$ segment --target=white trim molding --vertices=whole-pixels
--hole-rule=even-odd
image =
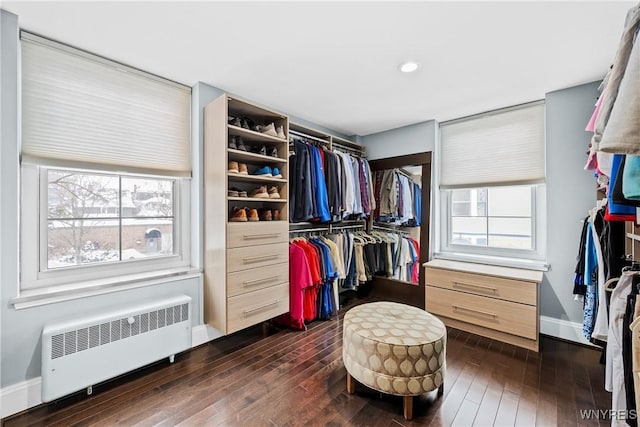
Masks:
[[[540,333],[546,335],[581,344],[596,347],[584,338],[582,330],[582,324],[580,323],[544,316],[540,316]]]
[[[207,324],[192,326],[192,349],[198,346],[219,338],[223,336],[221,332]]]
[[[38,405],[42,403],[41,396],[41,376],[0,389],[0,417],[3,418],[17,413]]]
[[[4,418],[36,406],[42,403],[41,394],[41,376],[21,382],[0,389],[0,418]],[[202,325],[197,325],[192,327],[192,348],[196,347],[223,336],[221,332],[206,324]]]

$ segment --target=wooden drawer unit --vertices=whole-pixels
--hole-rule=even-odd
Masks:
[[[289,311],[289,282],[254,291],[228,298],[227,303],[227,317],[228,333],[232,333],[265,320],[267,320]]]
[[[227,272],[229,273],[276,264],[288,262],[289,250],[287,242],[273,244],[253,246],[238,248],[227,249]]]
[[[536,305],[537,293],[537,286],[535,282],[528,282],[498,277],[434,268],[428,269],[427,281],[428,285],[463,292],[509,301],[519,302],[525,304]]]
[[[276,221],[278,222],[232,223],[227,223],[227,248],[234,248],[270,244],[284,242],[288,242],[288,223],[283,221]]]
[[[449,326],[536,351],[539,349],[539,327],[538,286],[542,279],[542,272],[453,261],[434,260],[424,264],[426,271],[425,305],[426,310],[438,316]]]
[[[228,274],[227,279],[227,295],[230,297],[288,282],[289,276],[289,270],[287,262],[278,264],[263,267],[244,270]]]
[[[521,304],[470,294],[428,286],[426,292],[426,310],[432,314],[461,320],[485,327],[535,340],[537,336],[536,325],[536,310],[535,306]]]

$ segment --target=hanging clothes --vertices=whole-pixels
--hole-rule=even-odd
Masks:
[[[421,190],[419,185],[411,180],[397,169],[390,169],[374,172],[374,198],[378,204],[378,208],[374,213],[374,219],[378,222],[400,225],[416,226],[420,225],[421,209]]]
[[[613,108],[616,103],[621,87],[621,83],[625,75],[634,45],[634,40],[640,24],[640,4],[633,7],[628,11],[622,35],[611,70],[606,79],[607,81],[602,94],[603,99],[602,104],[595,121],[595,131],[592,140],[592,145],[595,150],[601,150],[600,143],[611,116]],[[630,79],[637,78],[637,75],[631,75]],[[633,120],[633,116],[629,116],[629,120]]]
[[[332,151],[297,136],[292,136],[294,152],[289,155],[290,175],[297,178],[290,180],[289,193],[289,212],[290,222],[338,222],[348,218],[361,219],[368,217],[375,208],[372,174],[367,160],[336,150]]]

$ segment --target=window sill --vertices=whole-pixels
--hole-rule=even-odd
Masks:
[[[74,283],[67,285],[21,291],[18,296],[10,300],[10,304],[17,310],[99,295],[161,284],[172,281],[200,277],[201,273],[199,269],[187,267],[156,271],[151,273],[134,274],[113,278]]]
[[[512,258],[482,255],[458,253],[434,253],[433,258],[447,260],[474,263],[492,266],[508,267],[538,271],[548,271],[550,266],[546,262],[539,260]]]

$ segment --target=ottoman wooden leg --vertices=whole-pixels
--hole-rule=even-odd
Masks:
[[[411,420],[413,415],[413,396],[403,396],[403,400],[404,418],[407,420]]]
[[[354,394],[355,390],[355,381],[348,371],[347,370],[346,380],[346,384],[347,392],[350,394]]]
[[[439,397],[443,396],[444,388],[444,383],[443,383],[439,386],[437,394],[438,398]]]

